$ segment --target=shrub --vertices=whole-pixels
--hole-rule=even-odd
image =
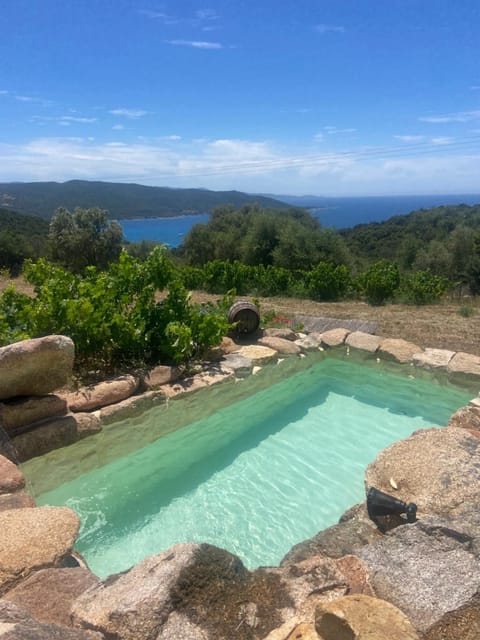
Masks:
[[[383,304],[394,296],[400,285],[400,273],[397,263],[392,263],[386,260],[380,260],[372,265],[359,280],[368,303],[374,305],[379,305]]]
[[[441,276],[434,275],[429,271],[417,271],[405,277],[404,286],[404,292],[407,303],[418,305],[431,304],[439,301],[448,289],[449,285],[449,281],[445,278]]]
[[[332,263],[320,262],[313,270],[306,274],[307,287],[308,295],[315,300],[321,300],[328,301],[337,300],[344,297],[347,292],[350,282],[350,277],[348,269],[345,265],[333,265]]]

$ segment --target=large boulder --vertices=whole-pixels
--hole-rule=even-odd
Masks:
[[[414,356],[420,353],[422,350],[418,345],[401,339],[397,339],[385,338],[380,344],[378,351],[381,356],[386,359],[395,361],[399,363],[404,364],[411,362]]]
[[[362,548],[358,554],[368,569],[372,586],[377,596],[390,602],[403,611],[419,631],[425,632],[435,625],[441,625],[453,612],[470,607],[478,598],[480,586],[480,517],[476,504],[464,508],[463,513],[457,518],[426,517],[412,524],[396,528],[379,541]]]
[[[51,394],[41,396],[22,397],[0,403],[0,423],[7,432],[11,433],[24,426],[44,419],[56,416],[61,416],[67,413],[68,409],[65,399],[57,395]]]
[[[99,583],[99,578],[85,568],[76,567],[74,568],[56,568],[42,569],[29,576],[13,589],[4,594],[3,598],[12,602],[26,610],[37,620],[41,622],[72,626],[70,611],[73,602],[84,592],[92,586]]]
[[[113,379],[96,384],[83,387],[74,392],[67,395],[66,400],[70,410],[76,412],[84,412],[94,410],[115,403],[119,402],[129,397],[135,393],[139,384],[139,380],[134,376],[127,374]]]
[[[67,384],[71,378],[74,360],[74,343],[69,337],[58,335],[52,335],[41,338],[26,340],[0,348],[0,400],[7,399],[18,396],[45,395]]]
[[[315,628],[321,640],[383,640],[419,640],[419,637],[411,623],[402,611],[386,601],[364,595],[352,595],[318,606],[316,613]]]
[[[144,383],[148,389],[156,389],[162,385],[172,383],[179,379],[182,374],[181,368],[173,366],[162,365],[158,365],[147,372],[144,379]]]
[[[249,376],[252,372],[253,368],[253,364],[252,360],[238,353],[230,353],[223,356],[222,364],[227,368],[232,370],[237,378],[243,378]]]
[[[413,359],[414,365],[430,370],[446,369],[448,364],[454,356],[455,352],[443,349],[426,348],[424,352],[414,354]]]
[[[389,494],[394,493],[396,497],[406,502],[413,502],[417,504],[420,517],[427,514],[447,515],[457,513],[462,509],[464,503],[480,503],[480,440],[464,429],[449,427],[417,431],[409,438],[395,443],[380,452],[376,459],[367,467],[365,479],[367,487],[374,487]],[[396,484],[397,490],[392,490],[392,481]]]
[[[275,360],[278,354],[276,350],[266,346],[251,344],[253,345],[245,345],[238,348],[235,352],[252,361],[253,365],[261,366],[269,363]]]
[[[23,475],[16,465],[8,459],[2,455],[0,455],[0,494],[7,494],[19,491],[25,486],[25,479]]]
[[[0,557],[0,596],[8,590],[14,587],[17,582],[35,570],[52,566],[59,566],[64,559],[70,554],[79,530],[79,518],[71,509],[64,507],[36,507],[38,508],[17,509],[0,512],[0,528],[1,534]]]
[[[451,416],[448,426],[467,429],[475,431],[480,431],[480,407],[469,404],[469,405],[461,408]]]
[[[322,346],[329,347],[334,347],[341,346],[344,342],[350,332],[349,330],[340,327],[340,328],[331,329],[320,334],[320,338]]]
[[[375,353],[383,340],[383,338],[375,335],[360,331],[355,331],[346,336],[345,342],[349,347],[369,353]]]
[[[70,629],[63,626],[51,624],[45,624],[33,619],[29,613],[15,604],[7,600],[0,600],[0,637],[4,640],[103,640],[103,636],[97,632],[74,629]]]
[[[298,334],[290,328],[266,328],[263,333],[264,337],[272,337],[284,339],[294,341],[298,338]]]

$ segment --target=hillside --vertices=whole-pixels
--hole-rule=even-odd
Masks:
[[[154,187],[132,184],[72,180],[64,183],[50,182],[16,183],[0,183],[0,207],[11,209],[23,214],[39,216],[48,220],[57,207],[63,207],[72,210],[76,207],[88,208],[97,207],[108,210],[114,219],[166,217],[198,213],[207,213],[220,204],[231,204],[237,207],[250,203],[257,203],[262,207],[277,208],[287,208],[286,204],[278,200],[258,195],[251,195],[236,191],[212,191],[201,189],[179,189],[164,187]]]
[[[340,233],[353,255],[361,259],[370,260],[383,258],[398,261],[405,269],[412,265],[419,254],[424,254],[429,251],[438,255],[443,250],[450,253],[457,251],[465,254],[471,249],[470,245],[475,231],[480,230],[480,205],[471,206],[462,204],[454,206],[444,206],[418,210],[406,215],[395,216],[384,221],[358,225],[352,228],[341,230]]]

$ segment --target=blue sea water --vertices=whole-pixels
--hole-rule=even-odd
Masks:
[[[337,229],[353,227],[358,224],[372,222],[379,222],[396,215],[403,215],[419,209],[443,205],[468,204],[480,204],[480,194],[460,194],[457,195],[387,196],[365,197],[314,198],[307,204],[312,214],[317,217],[324,227],[332,227]],[[209,218],[208,214],[201,214],[167,218],[120,220],[126,239],[131,242],[139,242],[143,240],[150,240],[160,242],[168,245],[172,248],[180,245],[185,235],[194,224],[207,222]]]

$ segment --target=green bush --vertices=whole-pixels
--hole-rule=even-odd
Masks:
[[[217,344],[228,329],[227,314],[222,304],[204,306],[192,304],[187,291],[176,275],[164,249],[155,248],[145,261],[137,260],[125,252],[105,272],[89,266],[81,277],[43,260],[25,263],[25,278],[35,286],[35,297],[31,298],[18,293],[12,288],[7,288],[0,297],[0,339],[3,345],[13,340],[56,333],[70,336],[75,343],[77,365],[82,368],[86,366],[104,370],[167,361],[182,362]]]
[[[403,287],[404,289],[404,295],[407,303],[418,305],[431,304],[439,301],[447,291],[449,286],[449,282],[445,277],[433,275],[430,271],[417,271],[406,276]]]
[[[326,301],[338,300],[346,295],[350,282],[350,277],[348,269],[345,265],[335,265],[331,263],[319,262],[315,268],[306,275],[308,296],[315,300]]]
[[[372,265],[359,279],[365,296],[369,304],[376,305],[384,304],[388,300],[393,298],[399,287],[400,283],[400,272],[397,264],[384,260],[380,260]]]

